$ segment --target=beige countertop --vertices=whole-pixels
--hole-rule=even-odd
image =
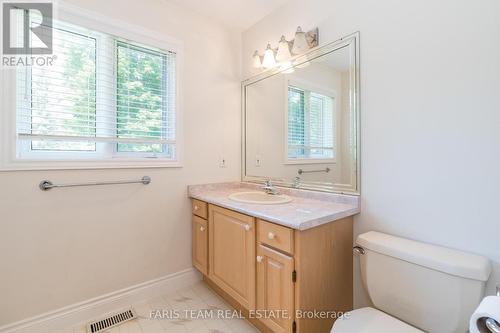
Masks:
[[[292,201],[288,203],[271,205],[267,204],[251,204],[239,202],[229,199],[229,195],[237,192],[250,191],[254,190],[261,191],[260,186],[256,184],[240,182],[233,182],[229,183],[223,183],[196,185],[192,185],[188,186],[188,197],[196,199],[272,222],[288,227],[299,230],[306,230],[327,223],[360,213],[360,200],[359,196],[355,196],[295,189],[283,188],[278,187],[281,193],[291,197]]]

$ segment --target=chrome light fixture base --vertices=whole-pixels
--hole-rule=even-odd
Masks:
[[[306,32],[306,40],[308,44],[310,49],[311,49],[318,46],[319,44],[319,28],[316,28]]]

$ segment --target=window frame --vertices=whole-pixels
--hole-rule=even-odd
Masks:
[[[134,153],[117,153],[116,148],[110,149],[104,149],[102,156],[93,152],[86,158],[81,158],[88,152],[78,152],[76,157],[73,152],[51,152],[51,158],[41,159],[35,156],[17,158],[17,136],[16,129],[17,123],[16,102],[16,67],[8,68],[3,67],[0,71],[0,94],[1,98],[0,127],[1,131],[0,136],[0,170],[35,170],[80,169],[133,168],[149,168],[182,167],[183,154],[182,115],[182,97],[181,72],[183,57],[183,43],[176,39],[168,37],[162,33],[150,30],[85,9],[65,3],[62,3],[55,8],[55,20],[65,18],[61,21],[74,25],[111,36],[118,40],[147,48],[149,47],[172,52],[176,54],[175,65],[175,154],[174,158],[152,158],[153,156],[138,156]],[[31,156],[41,152],[32,151]],[[113,144],[106,147],[117,146]],[[96,84],[99,86],[99,79]],[[100,65],[96,64],[96,69]]]
[[[298,79],[285,79],[284,97],[284,164],[287,165],[320,164],[336,164],[338,152],[337,148],[339,136],[338,129],[339,119],[337,92],[332,89],[326,89],[306,81]],[[332,120],[333,118],[333,131],[334,135],[332,148],[334,153],[332,158],[311,157],[291,158],[289,157],[288,128],[288,114],[289,110],[288,95],[288,90],[290,86],[306,91],[319,94],[333,98],[333,107],[334,105]],[[309,103],[309,101],[304,100],[305,105]]]

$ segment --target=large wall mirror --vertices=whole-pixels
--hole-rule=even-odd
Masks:
[[[285,68],[269,71],[243,82],[243,181],[262,182],[271,178],[277,185],[324,191],[359,194],[359,35],[355,33],[340,40],[315,49],[293,61],[294,67]]]

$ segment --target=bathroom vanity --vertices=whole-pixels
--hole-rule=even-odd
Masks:
[[[359,197],[279,188],[292,200],[285,204],[259,204],[234,201],[229,197],[235,193],[254,192],[262,191],[259,185],[247,183],[225,183],[189,187],[189,195],[192,199],[193,264],[203,275],[206,282],[235,308],[241,310],[249,320],[263,332],[329,332],[337,313],[352,310],[352,269],[353,215],[359,213]]]
[[[353,285],[353,216],[359,212],[359,176],[360,172],[359,145],[359,34],[355,33],[294,58],[292,68],[272,69],[242,82],[242,182],[221,184],[190,186],[188,190],[192,202],[193,244],[193,265],[203,274],[205,281],[234,307],[241,310],[262,332],[287,333],[329,333],[334,321],[341,313],[352,309]]]

